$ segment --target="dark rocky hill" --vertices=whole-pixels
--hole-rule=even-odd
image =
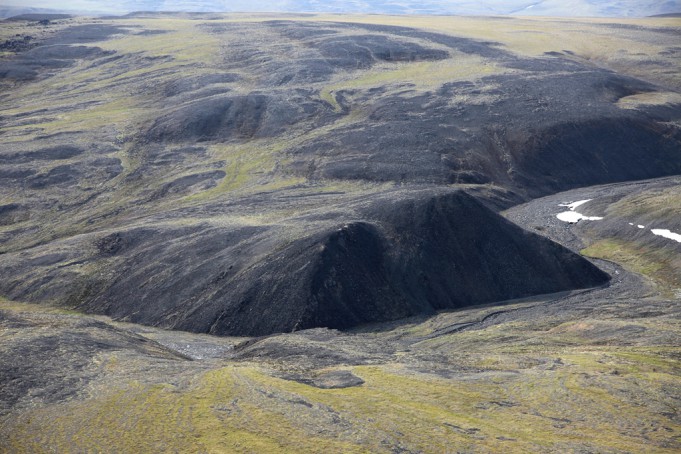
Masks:
[[[600,285],[608,281],[608,276],[580,257],[550,241],[515,226],[463,191],[392,191],[373,198],[345,201],[347,215],[320,222],[309,214],[295,220],[303,228],[291,235],[289,226],[218,228],[198,225],[190,228],[151,227],[80,236],[4,256],[13,264],[3,269],[2,292],[14,300],[56,302],[89,312],[104,313],[118,319],[197,332],[227,335],[257,335],[315,327],[348,328],[364,323],[396,319],[451,308]],[[93,272],[73,272],[74,268]]]

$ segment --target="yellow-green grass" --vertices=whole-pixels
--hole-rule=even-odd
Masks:
[[[320,97],[331,104],[337,112],[342,110],[334,94],[342,90],[363,89],[378,87],[396,89],[407,87],[422,90],[434,90],[449,82],[464,80],[474,80],[494,74],[499,74],[510,71],[491,61],[478,56],[457,53],[456,55],[445,60],[402,63],[386,63],[378,65],[370,70],[343,76],[320,91]]]
[[[132,20],[123,21],[124,26],[138,27],[142,30],[162,31],[164,33],[142,35],[138,34],[128,34],[115,39],[107,40],[96,44],[106,50],[113,50],[118,52],[133,53],[138,52],[150,57],[157,57],[172,56],[173,60],[203,64],[211,64],[218,57],[221,43],[218,37],[202,29],[196,20],[166,19]]]
[[[63,132],[75,132],[85,130],[93,130],[114,125],[124,131],[134,123],[134,120],[145,114],[146,110],[137,108],[129,99],[121,98],[113,101],[91,107],[56,115],[56,117],[45,122],[36,122],[30,126],[40,128],[46,133]]]
[[[224,170],[226,175],[216,187],[185,197],[182,202],[192,204],[201,203],[218,197],[233,196],[250,192],[262,192],[308,184],[307,178],[299,175],[289,174],[281,171],[291,160],[286,151],[321,137],[336,129],[359,123],[365,119],[365,113],[359,108],[350,113],[327,125],[309,130],[294,131],[274,139],[254,139],[239,143],[213,143],[209,148],[211,154],[214,159],[227,161]],[[361,183],[331,181],[323,182],[321,187],[315,188],[321,191],[342,190],[346,192],[362,190],[386,185],[365,185]]]
[[[80,61],[74,67],[59,72],[53,76],[19,88],[14,93],[15,100],[8,104],[3,113],[8,115],[29,113],[47,106],[54,110],[65,112],[42,119],[36,115],[36,122],[28,126],[13,127],[7,130],[27,131],[36,127],[41,129],[43,134],[83,130],[93,131],[105,126],[114,126],[127,133],[126,126],[139,123],[145,109],[158,107],[147,105],[148,101],[142,92],[131,96],[131,83],[138,87],[140,78],[153,78],[156,85],[173,72],[181,71],[186,76],[201,72],[201,68],[218,58],[220,51],[220,39],[204,32],[192,21],[174,21],[160,23],[149,21],[144,28],[151,29],[168,26],[168,33],[152,35],[125,35],[115,36],[110,39],[92,44],[131,58],[156,57],[169,57],[155,62],[143,62],[126,71],[121,72],[122,67],[117,61],[94,67],[87,61]],[[77,103],[79,98],[90,103],[95,100],[99,105],[90,105],[72,112],[68,108]],[[134,21],[123,25],[138,26]]]
[[[312,18],[302,20],[343,21],[362,24],[378,24],[403,26],[441,32],[455,36],[467,37],[486,41],[491,40],[501,43],[513,51],[535,56],[551,51],[569,50],[580,54],[604,57],[614,51],[625,50],[632,55],[642,50],[650,50],[655,44],[651,42],[642,42],[631,35],[615,29],[607,28],[610,24],[623,24],[653,27],[662,27],[675,28],[681,26],[681,18],[663,18],[641,19],[535,18],[525,17],[498,19],[479,17],[449,16],[413,16],[349,15],[345,16],[327,15],[318,15]]]
[[[681,288],[681,277],[678,266],[675,262],[675,254],[671,251],[616,238],[610,238],[597,241],[580,252],[585,256],[610,260],[620,264],[627,269],[651,278],[666,293],[675,288]]]
[[[35,22],[32,23],[24,21],[12,21],[4,20],[0,29],[0,42],[17,39],[21,40],[26,35],[30,35],[33,39],[29,41],[32,46],[44,39],[53,35],[58,31],[68,26],[77,25],[84,22],[88,22],[90,19],[79,17],[54,22],[48,27],[40,27],[34,26]],[[14,51],[5,51],[0,53],[0,58],[10,57],[16,54]]]
[[[650,190],[626,197],[611,205],[607,208],[607,212],[622,218],[627,218],[635,221],[640,217],[648,217],[657,219],[661,222],[676,219],[681,211],[681,186],[672,186],[667,188],[657,190]]]
[[[681,94],[674,92],[654,92],[650,93],[642,93],[624,97],[617,101],[617,106],[624,109],[633,109],[653,105],[662,105],[681,104]]]
[[[659,401],[662,388],[676,384],[679,363],[651,351],[584,350],[560,351],[561,364],[554,369],[535,367],[516,370],[464,374],[450,379],[414,372],[399,365],[353,367],[352,372],[366,381],[362,387],[326,390],[274,377],[256,365],[228,365],[193,377],[187,385],[129,383],[114,389],[100,390],[90,399],[28,411],[9,422],[8,445],[15,452],[45,452],[49,449],[76,451],[85,449],[130,452],[391,452],[396,446],[431,453],[473,449],[484,452],[540,452],[586,448],[600,452],[617,451],[675,452],[671,438],[681,427],[661,412],[674,402]]]
[[[226,160],[225,170],[226,175],[216,187],[186,197],[185,201],[192,202],[208,200],[225,193],[231,193],[244,188],[258,180],[265,180],[274,187],[284,187],[297,184],[305,180],[298,178],[278,178],[276,182],[271,175],[275,170],[280,159],[278,155],[284,148],[284,141],[254,140],[248,142],[233,144],[215,144],[210,147],[210,151],[215,160]]]
[[[670,319],[568,321],[541,329],[535,322],[508,323],[478,331],[458,333],[431,341],[428,351],[441,352],[440,366],[472,368],[444,377],[416,370],[406,362],[367,366],[337,366],[325,370],[350,370],[366,382],[360,387],[327,390],[275,377],[266,366],[253,363],[222,363],[207,371],[200,364],[168,379],[162,373],[138,379],[120,380],[148,369],[140,362],[114,352],[97,358],[107,375],[89,387],[89,397],[60,404],[32,407],[0,422],[6,447],[18,453],[101,451],[116,452],[199,452],[220,453],[243,452],[392,452],[396,447],[428,453],[457,451],[498,452],[535,452],[589,450],[599,452],[675,452],[680,445],[674,439],[681,427],[671,416],[680,396],[674,392],[681,369],[678,358],[681,348],[671,345],[628,347],[615,344],[594,345],[587,334],[634,323],[661,329],[678,329]],[[514,337],[529,344],[522,348],[503,345]],[[24,311],[24,305],[8,302],[10,309]]]
[[[417,28],[485,41],[493,40],[504,45],[513,51],[535,56],[541,55],[546,52],[560,50],[581,51],[602,57],[609,55],[612,51],[627,50],[632,56],[642,50],[650,50],[652,46],[664,46],[664,44],[638,40],[631,34],[608,26],[624,24],[635,26],[676,28],[681,26],[681,18],[642,18],[644,19],[520,17],[498,19],[485,17],[455,16],[431,16],[409,15],[398,16],[350,14],[318,14],[313,16],[289,16],[290,20],[315,22],[320,21],[403,26],[413,28]],[[280,18],[274,15],[231,14],[211,23],[237,23],[265,21]]]
[[[366,381],[362,386],[343,389],[321,389],[277,377],[271,367],[290,373],[289,364],[216,362],[212,363],[166,363],[182,372],[163,374],[163,363],[154,363],[159,372],[150,375],[147,357],[132,357],[122,352],[105,352],[95,359],[105,374],[89,385],[87,396],[58,404],[33,406],[0,420],[1,438],[11,452],[21,453],[101,451],[116,452],[320,452],[391,452],[398,447],[428,453],[465,451],[488,452],[548,452],[587,450],[595,452],[677,452],[681,426],[672,416],[681,398],[677,384],[681,370],[679,345],[650,342],[643,333],[636,345],[622,346],[623,337],[617,333],[633,325],[647,329],[657,338],[673,339],[680,325],[669,317],[609,318],[599,317],[555,322],[550,318],[500,324],[483,329],[455,333],[411,346],[413,350],[391,361],[369,366],[335,366],[325,370],[349,370]],[[447,379],[436,374],[438,368],[409,358],[413,354],[438,355],[437,366],[450,369]],[[32,312],[38,307],[3,301],[0,309]],[[489,309],[464,311],[463,318],[480,319]],[[599,338],[602,332],[613,332],[614,339]]]
[[[581,251],[583,255],[615,261],[630,270],[651,278],[665,294],[674,294],[676,289],[681,288],[681,259],[676,252],[675,243],[671,240],[659,241],[659,237],[655,237],[651,234],[646,241],[617,238],[608,238],[596,237],[590,246]],[[606,208],[606,217],[620,219],[622,224],[630,223],[644,225],[647,229],[666,228],[673,230],[681,208],[681,189],[678,185],[665,188],[647,190],[621,199]]]
[[[67,309],[41,304],[35,304],[11,300],[4,297],[0,296],[0,310],[5,310],[13,312],[23,312],[37,314],[46,314],[69,315],[83,315],[82,313]]]
[[[379,24],[411,27],[484,41],[498,42],[509,52],[531,57],[542,56],[547,52],[571,51],[574,55],[567,57],[598,66],[603,66],[647,80],[652,78],[677,88],[681,87],[681,73],[667,71],[665,64],[676,65],[673,55],[663,55],[671,43],[657,40],[654,35],[609,27],[609,25],[622,24],[655,28],[659,27],[676,28],[681,26],[680,18],[621,19],[568,19],[546,18],[508,18],[499,20],[481,17],[433,16],[377,16],[355,15],[343,16],[319,15],[312,18],[303,18],[299,20],[328,21],[340,21],[364,24]],[[650,54],[665,63],[660,65],[650,64]]]
[[[95,44],[107,50],[114,50],[120,54],[139,54],[153,57],[170,56],[173,61],[160,61],[147,67],[109,77],[114,65],[110,64],[84,71],[80,66],[48,79],[23,88],[18,100],[40,99],[42,104],[58,105],[67,101],[64,95],[87,95],[90,101],[93,89],[100,93],[96,98],[101,104],[43,119],[34,124],[44,134],[114,126],[122,132],[131,132],[126,127],[153,113],[153,106],[144,106],[144,96],[128,96],[128,87],[117,83],[136,76],[153,75],[157,83],[164,79],[163,71],[181,70],[184,74],[210,72],[210,65],[220,56],[222,43],[219,36],[210,33],[198,26],[198,21],[165,17],[157,19],[131,19],[115,22],[133,29],[138,27],[169,32],[155,35],[123,35]],[[591,46],[602,55],[610,55],[615,48],[648,53],[652,50],[648,42],[631,44],[626,37],[611,30],[603,31],[592,21],[544,21],[532,19],[494,20],[471,18],[339,16],[330,15],[311,18],[300,17],[295,20],[344,20],[360,23],[386,23],[396,25],[408,25],[451,34],[501,42],[516,51],[538,54],[577,42],[566,37],[581,36],[590,31],[601,33],[598,40],[579,39],[579,43]],[[320,89],[320,97],[340,110],[334,94],[344,89],[398,86],[406,84],[425,89],[435,88],[448,81],[476,78],[508,70],[477,56],[457,53],[447,60],[434,62],[383,64],[369,71],[343,75]],[[273,17],[260,15],[233,15],[215,23],[267,20]],[[20,101],[18,106],[6,111],[7,114],[28,112],[38,106]],[[24,134],[30,139],[37,133],[28,131],[26,126],[7,128],[7,133]],[[223,183],[221,189],[242,187],[241,172],[236,171],[237,178],[230,183]],[[246,169],[250,166],[239,159],[229,165]],[[674,20],[659,20],[662,25],[674,25]],[[112,96],[128,99],[124,102],[112,100]],[[287,186],[289,182],[275,182],[275,186]],[[614,43],[610,46],[604,45],[609,39]],[[659,23],[654,21],[644,22],[648,24]],[[528,51],[530,44],[534,50]]]

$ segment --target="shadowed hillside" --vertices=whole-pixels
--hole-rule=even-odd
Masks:
[[[464,192],[418,192],[389,191],[371,199],[345,200],[346,216],[322,221],[309,214],[268,226],[211,227],[205,224],[181,228],[161,225],[102,234],[82,235],[5,256],[13,264],[3,270],[2,291],[15,300],[50,302],[135,322],[198,332],[227,335],[257,335],[315,327],[348,328],[363,323],[397,319],[420,313],[598,285],[607,281],[607,276],[583,259],[557,245],[515,227]],[[295,225],[305,226],[299,232],[292,231]]]

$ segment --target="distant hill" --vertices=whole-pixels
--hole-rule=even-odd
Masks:
[[[554,0],[519,0],[475,2],[467,0],[449,1],[428,0],[424,1],[407,0],[399,2],[384,0],[360,0],[349,2],[334,0],[319,2],[308,0],[295,0],[283,2],[272,2],[264,0],[247,1],[243,0],[225,1],[201,0],[192,1],[182,0],[161,1],[155,0],[112,2],[95,0],[86,2],[77,1],[58,8],[59,12],[88,11],[101,14],[123,14],[136,11],[231,12],[292,12],[387,14],[458,15],[503,15],[613,17],[641,17],[666,14],[674,14],[681,10],[681,0],[662,1],[646,0],[577,0],[569,2]],[[5,17],[32,12],[56,11],[54,2],[43,0],[33,0],[28,3],[18,0],[9,0],[5,8],[0,8],[0,17]],[[7,13],[12,8],[15,12]]]
[[[672,18],[677,17],[681,17],[681,12],[677,12],[675,13],[659,14],[651,16],[652,17],[670,17]]]
[[[67,14],[43,13],[30,13],[28,14],[22,14],[9,17],[5,20],[14,21],[36,21],[51,20],[68,19],[74,16]]]
[[[57,14],[60,12],[55,10],[42,8],[23,7],[7,6],[0,6],[0,19],[20,19],[26,16],[38,15],[53,14]]]

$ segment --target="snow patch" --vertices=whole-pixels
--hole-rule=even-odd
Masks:
[[[570,223],[576,223],[581,220],[600,220],[604,218],[600,217],[591,216],[585,216],[580,213],[573,211],[568,211],[557,214],[557,218],[562,221]]]
[[[593,199],[588,199],[584,200],[581,200],[564,204],[559,204],[559,206],[568,207],[570,211],[562,212],[556,215],[559,220],[570,223],[576,223],[581,220],[599,220],[603,219],[602,217],[590,216],[586,216],[582,214],[575,211],[574,210],[578,207],[588,202]]]
[[[651,232],[656,235],[664,237],[678,242],[681,243],[681,234],[675,233],[667,229],[651,229]]]
[[[570,210],[556,214],[556,216],[559,220],[570,223],[576,223],[582,220],[602,220],[604,217],[591,216],[587,216],[575,211],[576,208],[588,202],[593,199],[586,199],[573,202],[558,204],[562,207],[566,207]],[[667,229],[651,229],[651,232],[655,235],[663,237],[681,243],[681,234],[673,232]],[[639,229],[645,229],[644,225],[638,224],[635,226]],[[629,222],[629,226],[634,226],[634,223]]]
[[[584,199],[586,200],[581,200],[569,203],[563,204],[559,204],[559,206],[566,207],[567,207],[572,211],[573,211],[578,207],[592,200],[593,199]]]

